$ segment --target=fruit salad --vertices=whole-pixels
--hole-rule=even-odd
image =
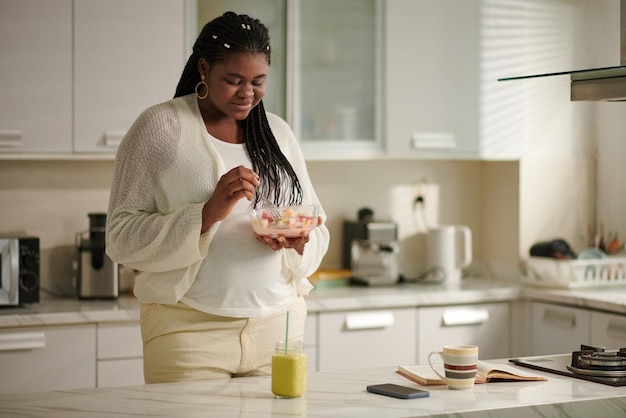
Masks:
[[[300,207],[289,207],[277,210],[279,216],[274,217],[269,209],[256,209],[252,210],[252,224],[254,231],[260,235],[294,237],[300,236],[304,232],[310,231],[317,226],[317,207],[313,206],[304,206]]]

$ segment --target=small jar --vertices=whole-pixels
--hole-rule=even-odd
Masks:
[[[276,343],[274,355],[272,357],[272,393],[278,397],[283,398],[296,398],[301,396],[306,392],[307,370],[307,358],[303,351],[303,341],[289,341],[286,347],[284,341],[280,341]]]

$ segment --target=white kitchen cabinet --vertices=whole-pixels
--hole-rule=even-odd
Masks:
[[[0,88],[2,92],[3,110],[0,114],[0,153],[32,153],[55,154],[88,153],[114,153],[121,139],[136,118],[145,108],[172,98],[187,56],[186,31],[186,1],[174,0],[79,0],[0,0],[0,45],[4,58],[0,63]]]
[[[383,0],[318,0],[314,2],[305,0],[198,0],[198,26],[228,10],[235,10],[259,18],[269,29],[272,42],[272,63],[268,93],[264,101],[267,110],[278,114],[288,120],[301,143],[306,157],[316,159],[333,158],[358,154],[370,156],[382,154],[383,54]]]
[[[498,78],[512,73],[526,71],[524,35],[528,32],[533,15],[514,11],[524,9],[513,0],[387,0],[386,5],[385,71],[386,87],[385,137],[388,154],[394,156],[428,158],[493,159],[504,160],[520,158],[523,150],[523,117],[526,102],[518,95],[520,86],[497,82]],[[547,49],[555,46],[541,44]]]
[[[591,311],[591,345],[595,347],[604,347],[608,350],[615,350],[626,347],[626,315],[611,314],[597,311]]]
[[[386,2],[386,104],[386,135],[388,152],[392,154],[424,154],[459,152],[476,153],[478,126],[479,24],[479,0],[391,0]]]
[[[97,387],[123,386],[144,384],[143,365],[143,349],[140,326],[138,323],[102,323],[97,325]]]
[[[270,35],[271,51],[271,65],[267,81],[268,87],[265,92],[263,99],[265,109],[286,119],[287,83],[287,67],[286,63],[287,39],[287,0],[194,0],[197,6],[197,15],[191,24],[190,33],[194,33],[194,42],[196,33],[199,33],[206,23],[228,11],[235,11],[239,13],[246,14],[260,20],[268,29]]]
[[[532,355],[543,355],[563,353],[568,353],[579,349],[581,344],[591,345],[591,312],[586,309],[563,306],[538,302],[532,302],[531,307],[531,332],[532,338],[531,345]]]
[[[307,356],[307,368],[309,372],[317,371],[318,367],[317,363],[318,355],[317,332],[318,326],[317,322],[318,314],[314,313],[309,313],[305,322],[304,339],[304,351]]]
[[[383,62],[383,0],[321,0],[315,1],[298,0],[294,3],[293,46],[288,52],[293,67],[293,126],[297,137],[301,140],[306,157],[319,158],[341,155],[353,156],[357,154],[381,155],[382,149]]]
[[[114,152],[123,136],[140,113],[148,107],[172,98],[186,60],[185,2],[178,0],[82,0],[74,2],[74,152]]]
[[[2,105],[0,116],[0,153],[64,153],[71,152],[72,124],[72,0],[0,0],[0,48],[2,55],[0,62],[0,86]]]
[[[399,308],[397,309],[356,311],[340,312],[323,312],[318,314],[319,371],[361,368],[383,366],[396,366],[400,364],[414,364],[416,360],[416,308]]]
[[[426,364],[428,360],[428,353],[435,351],[440,351],[444,345],[453,344],[470,344],[479,346],[479,359],[502,358],[508,357],[511,352],[511,313],[510,302],[484,304],[418,308],[417,337],[418,351],[417,364]]]
[[[0,330],[0,392],[4,393],[19,392],[28,392],[83,388],[92,388],[96,386],[96,326],[92,324],[82,325],[39,327]]]

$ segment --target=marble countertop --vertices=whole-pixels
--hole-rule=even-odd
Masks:
[[[402,284],[391,286],[317,286],[306,298],[309,313],[350,310],[385,309],[395,308],[482,303],[517,300],[521,298],[551,302],[602,310],[620,314],[626,314],[626,286],[613,286],[601,288],[571,289],[555,289],[532,287],[512,282],[489,280],[472,279],[465,280],[459,285],[423,284]],[[34,326],[64,325],[86,323],[139,321],[139,303],[133,296],[123,296],[114,300],[80,300],[76,298],[61,298],[43,297],[41,303],[23,307],[3,307],[0,311],[0,329],[17,327]]]
[[[496,382],[477,385],[466,391],[453,391],[444,386],[421,387],[430,392],[430,397],[410,400],[400,400],[366,392],[365,385],[381,383],[393,383],[414,387],[418,385],[396,374],[395,368],[384,368],[310,373],[308,379],[308,389],[303,397],[295,399],[275,399],[270,390],[270,377],[252,377],[221,380],[159,384],[125,387],[55,391],[36,393],[0,395],[0,417],[116,417],[120,416],[203,417],[210,416],[247,418],[280,417],[386,418],[427,416],[490,417],[525,418],[530,416],[557,417],[623,416],[626,409],[626,387],[615,387],[539,372],[534,374],[545,375],[550,380],[542,382]]]
[[[607,287],[595,288],[561,289],[550,289],[531,287],[525,287],[522,292],[522,296],[527,299],[566,304],[581,307],[606,311],[619,314],[626,314],[626,286],[622,285],[612,285]]]
[[[309,313],[329,311],[406,307],[475,303],[515,300],[520,296],[522,287],[516,284],[487,280],[471,280],[455,286],[449,286],[438,284],[403,284],[391,286],[317,286],[306,298]],[[139,303],[133,296],[123,296],[114,300],[94,300],[64,299],[48,297],[42,298],[41,303],[26,307],[4,308],[0,310],[0,329],[13,327],[40,326],[129,321],[139,321]]]
[[[492,280],[471,279],[463,281],[456,285],[428,284],[414,284],[410,283],[391,286],[370,286],[319,287],[315,289],[306,298],[309,312],[317,312],[347,310],[412,307],[505,301],[519,299],[523,287],[515,283]]]

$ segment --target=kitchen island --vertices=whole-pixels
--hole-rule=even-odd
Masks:
[[[132,416],[245,418],[272,417],[390,418],[431,416],[527,418],[525,417],[626,417],[626,387],[614,387],[541,372],[532,372],[547,377],[549,381],[529,382],[497,382],[475,385],[471,390],[453,391],[444,386],[420,387],[430,391],[430,398],[401,400],[365,392],[366,385],[380,383],[393,383],[414,387],[420,386],[394,373],[396,368],[382,368],[310,373],[308,379],[308,390],[302,398],[290,399],[275,399],[270,390],[270,377],[253,377],[222,380],[173,383],[109,388],[53,391],[36,393],[0,395],[0,417],[121,417]],[[493,364],[507,360],[492,360]]]

